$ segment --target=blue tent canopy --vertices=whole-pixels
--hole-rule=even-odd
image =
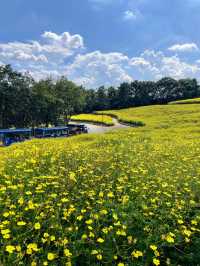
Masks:
[[[34,130],[38,131],[36,130],[42,131],[46,131],[44,132],[48,131],[52,131],[63,130],[68,130],[68,127],[52,127],[50,128],[37,128]]]
[[[31,129],[0,129],[0,135],[7,134],[14,134],[27,133],[31,133]]]

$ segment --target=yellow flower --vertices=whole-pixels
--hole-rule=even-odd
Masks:
[[[101,197],[101,199],[104,195],[104,193],[103,192],[99,192],[99,197]]]
[[[172,236],[168,235],[166,237],[166,241],[169,243],[174,243],[174,238]]]
[[[153,264],[157,266],[161,265],[160,264],[160,260],[156,258],[153,259]]]
[[[107,195],[109,198],[113,198],[114,196],[113,192],[110,191]]]
[[[93,220],[91,219],[88,220],[84,223],[88,224],[88,225],[93,223]]]
[[[82,238],[82,240],[88,239],[86,238],[89,237],[85,234],[83,234],[81,238]]]
[[[185,229],[184,231],[183,229],[183,234],[187,236],[188,237],[190,237],[192,233],[190,230]]]
[[[178,224],[183,224],[184,223],[183,220],[179,219],[177,220]]]
[[[102,256],[103,255],[99,254],[96,256],[98,260],[102,260]]]
[[[62,242],[63,245],[65,245],[69,243],[68,239],[66,238],[64,238]]]
[[[30,255],[34,252],[32,251],[37,252],[39,250],[36,243],[31,243],[27,245],[27,249],[26,253]]]
[[[49,234],[45,232],[43,235],[46,239],[47,238],[49,237]]]
[[[96,250],[92,250],[91,253],[91,255],[97,255],[98,253],[98,251]]]
[[[126,236],[126,232],[125,231],[121,229],[122,230],[118,230],[116,233],[116,235],[125,236]]]
[[[71,257],[72,255],[72,254],[69,249],[64,249],[64,253],[66,257]]]
[[[57,256],[53,253],[48,253],[47,255],[47,259],[50,261],[54,260],[56,257]]]
[[[31,266],[37,266],[37,264],[34,260],[31,264]]]
[[[104,209],[100,211],[100,214],[104,215],[108,214],[108,211]]]
[[[15,249],[15,246],[11,245],[7,245],[6,247],[6,251],[11,254],[15,251],[16,247]]]
[[[125,266],[125,264],[120,262],[120,263],[117,264],[117,266]]]
[[[150,249],[154,250],[153,251],[157,250],[157,246],[153,245],[150,245]]]
[[[39,230],[41,227],[40,223],[38,222],[34,224],[34,228],[37,230]]]
[[[158,250],[155,250],[154,253],[155,256],[158,257],[160,256],[160,254]]]
[[[55,241],[55,236],[53,234],[50,238],[51,241]]]
[[[193,225],[197,225],[199,223],[195,220],[192,220],[191,223]]]
[[[77,216],[76,220],[77,219],[79,221],[80,221],[84,218],[82,217],[84,216],[81,215]]]
[[[19,245],[16,246],[16,251],[20,252],[21,250],[21,246]]]
[[[24,200],[21,196],[18,200],[18,202],[21,206],[22,204],[23,206]]]
[[[26,225],[26,222],[22,221],[21,221],[17,222],[17,224],[18,226],[22,226]]]
[[[128,242],[128,244],[132,244],[133,240],[133,237],[132,236],[128,236],[127,238]]]
[[[2,235],[9,234],[10,233],[10,229],[2,229],[1,232]]]
[[[138,258],[143,256],[143,252],[136,250],[135,252],[134,250],[131,254],[134,258]]]
[[[75,179],[76,174],[74,172],[70,172],[69,179],[72,181],[76,182],[76,177]]]
[[[104,241],[104,239],[102,238],[98,238],[97,241],[99,243],[103,243]]]

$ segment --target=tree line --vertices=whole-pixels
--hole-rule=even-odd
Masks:
[[[118,88],[110,87],[106,88],[103,86],[96,89],[87,89],[82,86],[79,86],[63,77],[56,80],[49,78],[38,81],[34,80],[29,74],[23,74],[12,69],[10,65],[0,66],[0,128],[19,127],[33,127],[41,125],[47,125],[51,124],[56,126],[67,123],[70,119],[71,115],[81,113],[90,113],[97,110],[116,109],[156,104],[166,104],[171,101],[199,97],[200,95],[200,88],[196,79],[182,79],[178,80],[168,77],[163,78],[158,81],[134,81],[130,83],[123,82]]]

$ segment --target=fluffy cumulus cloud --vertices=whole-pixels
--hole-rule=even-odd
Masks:
[[[199,51],[199,49],[197,45],[198,44],[192,43],[186,43],[184,44],[176,44],[168,48],[168,50],[175,52],[194,52]]]
[[[19,69],[27,69],[31,73],[37,73],[38,67],[42,71],[51,73],[55,73],[56,70],[63,67],[64,60],[78,52],[84,48],[83,38],[79,35],[72,35],[67,32],[65,32],[59,35],[55,33],[51,32],[44,32],[40,41],[18,42],[0,43],[0,60],[6,64],[10,64],[15,67]]]
[[[49,31],[42,34],[41,39],[27,42],[18,42],[0,43],[0,64],[10,64],[16,69],[23,72],[28,72],[37,79],[41,79],[50,76],[54,78],[64,75],[69,79],[79,84],[81,84],[89,88],[95,88],[102,85],[108,86],[112,85],[116,86],[122,82],[129,82],[134,79],[145,80],[156,80],[166,76],[170,76],[176,78],[194,77],[200,80],[200,58],[195,58],[194,62],[188,61],[180,54],[166,55],[163,51],[146,50],[139,55],[134,57],[130,57],[122,53],[116,52],[105,53],[98,51],[87,52],[84,48],[84,42],[83,37],[77,34],[73,35],[67,32],[61,34],[57,34]],[[173,52],[177,52],[177,47],[169,50]],[[188,45],[183,48],[188,51]]]
[[[73,80],[80,84],[83,84],[88,87],[97,87],[103,85],[109,86],[110,84],[117,85],[124,81],[130,82],[133,78],[126,72],[126,67],[128,64],[129,58],[121,53],[101,53],[99,50],[94,52],[82,55],[77,55],[73,63],[67,67],[66,72],[67,76],[68,76]]]

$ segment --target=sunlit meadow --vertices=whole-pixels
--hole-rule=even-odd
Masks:
[[[80,115],[75,115],[71,117],[71,120],[74,121],[88,122],[92,122],[96,124],[102,124],[107,126],[111,126],[114,125],[113,120],[110,116],[106,115],[87,114],[78,114]]]
[[[1,234],[0,259],[1,265],[115,265],[119,266],[132,265],[173,265],[198,266],[200,261],[200,143],[200,105],[184,105],[155,106],[107,112],[113,114],[122,120],[143,122],[146,126],[115,131],[100,135],[86,135],[64,139],[34,140],[0,149],[0,204],[1,216],[0,229]]]

